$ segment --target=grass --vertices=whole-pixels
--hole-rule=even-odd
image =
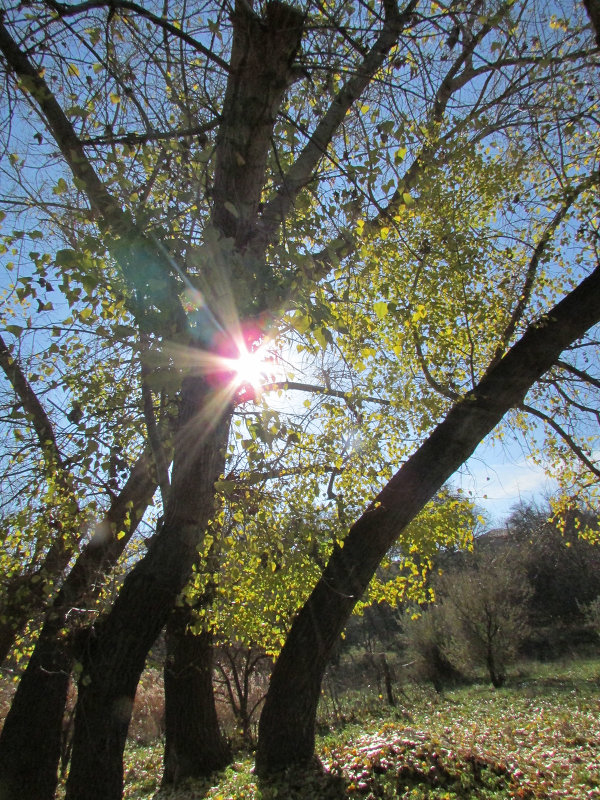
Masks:
[[[600,660],[522,668],[507,687],[497,691],[483,684],[452,690],[440,697],[426,687],[406,686],[395,709],[385,706],[377,695],[345,694],[336,717],[322,715],[317,752],[323,768],[287,774],[272,782],[258,781],[252,772],[252,758],[243,758],[211,780],[194,782],[173,792],[158,792],[163,745],[131,746],[127,751],[125,797],[129,800],[193,800],[204,798],[215,800],[323,800],[397,798],[404,800],[510,800],[600,799]]]

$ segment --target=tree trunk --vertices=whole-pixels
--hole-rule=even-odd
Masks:
[[[503,670],[498,669],[491,646],[489,647],[486,659],[486,662],[491,683],[496,688],[500,688],[504,685],[506,678]]]
[[[136,688],[149,650],[163,627],[174,604],[189,577],[203,533],[214,508],[214,484],[223,470],[231,410],[219,407],[218,393],[213,394],[203,377],[187,377],[182,386],[180,421],[175,449],[171,491],[163,525],[145,556],[128,575],[110,613],[97,626],[90,640],[79,685],[70,773],[67,783],[67,800],[120,800],[123,780],[122,756]]]
[[[395,475],[351,529],[341,547],[335,547],[324,573],[296,618],[272,673],[270,687],[260,720],[256,767],[258,773],[265,775],[295,764],[306,764],[313,758],[316,714],[323,674],[333,646],[384,555],[408,524],[510,409],[520,404],[529,388],[556,362],[561,352],[600,320],[600,269],[596,269],[546,315],[528,328],[526,332],[501,360],[491,367],[474,389],[452,407],[445,419]]]
[[[58,765],[60,761],[64,713],[73,659],[70,646],[56,637],[61,625],[54,624],[50,633],[48,623],[44,629],[47,635],[40,637],[23,676],[4,724],[0,740],[0,799],[5,800],[52,800],[56,790]]]
[[[380,656],[380,660],[382,668],[386,693],[387,703],[392,707],[396,707],[396,701],[394,696],[393,687],[392,672],[386,658],[385,654],[383,652]]]
[[[177,785],[180,781],[190,777],[205,777],[227,765],[231,759],[231,753],[220,731],[215,705],[212,680],[213,664],[212,634],[204,631],[196,635],[187,630],[190,619],[189,607],[176,607],[170,616],[167,625],[167,654],[164,673],[166,739],[165,747],[163,785]]]
[[[64,632],[64,627],[73,627],[66,617],[73,608],[88,602],[102,587],[102,578],[113,567],[136,528],[156,490],[156,481],[153,477],[148,453],[144,453],[135,464],[125,485],[106,513],[101,525],[112,533],[112,538],[92,538],[77,559],[47,614],[32,655],[20,681],[0,736],[0,799],[9,800],[51,800],[55,793],[63,727],[63,720],[69,680],[74,659],[71,640]],[[124,530],[126,534],[119,539],[117,534]]]

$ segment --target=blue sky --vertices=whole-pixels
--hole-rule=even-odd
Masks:
[[[523,445],[516,443],[509,445],[484,441],[461,470],[452,477],[451,483],[460,488],[474,500],[489,520],[490,526],[501,526],[508,515],[512,507],[521,502],[535,502],[543,506],[548,497],[557,491],[557,484],[547,476],[542,467],[535,463]]]

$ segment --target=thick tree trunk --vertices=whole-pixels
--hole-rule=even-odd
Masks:
[[[89,542],[79,556],[49,610],[32,655],[21,679],[0,736],[0,800],[52,800],[56,789],[58,764],[60,756],[64,713],[70,674],[74,659],[71,640],[63,631],[73,623],[66,618],[72,609],[91,599],[101,589],[103,576],[113,567],[136,528],[156,490],[156,479],[152,477],[151,463],[147,452],[139,458],[122,490],[114,500],[102,521],[102,526],[112,531],[112,538],[99,537]],[[117,534],[124,530],[126,535],[118,538]]]
[[[201,538],[214,507],[214,483],[223,471],[231,411],[218,407],[216,399],[202,377],[188,377],[182,387],[180,423],[175,449],[172,486],[164,523],[145,556],[129,574],[110,613],[96,627],[94,635],[90,639],[79,687],[70,772],[67,784],[67,799],[72,800],[117,800],[121,797],[123,776],[122,757],[135,691],[149,650],[164,625],[177,598],[189,577]]]
[[[61,625],[54,624],[52,633],[45,627],[47,634],[39,640],[31,657],[5,721],[0,741],[0,800],[52,800],[56,791],[58,766],[61,752],[64,713],[72,665],[71,648],[57,637]]]
[[[216,711],[213,689],[213,659],[212,636],[208,631],[195,635],[188,630],[190,615],[188,607],[177,607],[172,613],[167,624],[167,655],[164,672],[165,708],[166,732],[163,785],[177,785],[180,781],[190,777],[205,777],[227,765],[231,759],[231,752],[221,733]]]
[[[382,558],[406,526],[444,483],[472,453],[480,442],[500,421],[509,409],[520,404],[529,388],[555,363],[562,351],[600,320],[600,269],[597,269],[538,322],[534,323],[501,360],[493,366],[474,389],[452,407],[445,419],[388,483],[368,509],[353,526],[341,547],[336,547],[321,578],[295,620],[273,671],[269,690],[260,720],[256,767],[259,774],[268,774],[294,764],[308,763],[313,758],[315,721],[323,674],[333,647],[356,603],[366,588]]]

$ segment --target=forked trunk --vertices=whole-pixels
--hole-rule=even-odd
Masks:
[[[68,617],[73,608],[87,604],[103,585],[102,579],[115,564],[151,500],[156,488],[147,454],[143,454],[135,464],[126,483],[107,511],[102,523],[116,533],[125,531],[125,536],[90,541],[81,552],[48,611],[28,665],[20,680],[0,737],[0,799],[8,800],[52,800],[56,789],[58,766],[62,746],[63,722],[69,681],[74,659],[71,638],[65,635],[65,629],[71,627]]]
[[[216,711],[213,688],[213,659],[212,634],[204,631],[197,635],[190,632],[188,626],[190,615],[188,607],[177,607],[172,613],[167,624],[167,655],[164,672],[165,710],[166,730],[163,785],[175,785],[187,778],[205,777],[227,765],[231,759],[231,752],[221,733]]]
[[[216,398],[202,377],[190,377],[185,380],[182,389],[180,422],[175,449],[172,486],[164,523],[145,556],[129,574],[110,613],[96,627],[95,633],[90,637],[79,688],[70,771],[66,795],[68,800],[120,800],[123,780],[122,757],[135,693],[148,651],[164,626],[178,596],[188,579],[203,533],[214,508],[214,484],[223,470],[231,410],[218,408]]]

